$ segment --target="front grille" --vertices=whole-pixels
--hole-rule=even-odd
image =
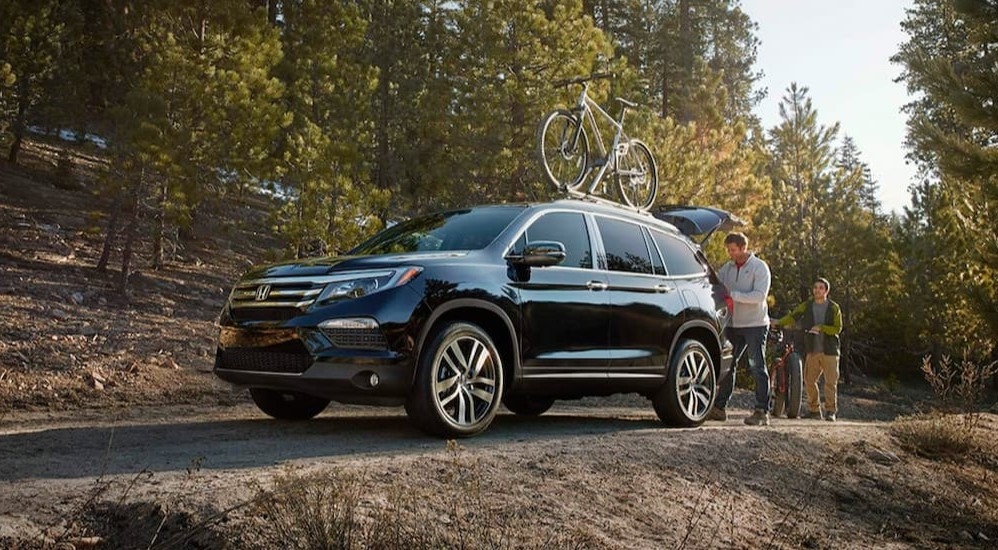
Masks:
[[[277,322],[286,321],[302,313],[302,310],[292,307],[233,307],[230,311],[231,317],[235,322],[264,321]]]
[[[323,328],[323,333],[331,340],[333,344],[340,348],[359,349],[382,350],[387,349],[387,341],[379,328],[367,329],[337,328]]]
[[[216,368],[247,371],[294,374],[301,373],[308,369],[312,362],[311,357],[306,353],[296,353],[265,351],[253,348],[230,348],[217,351]]]
[[[230,298],[230,305],[236,318],[236,311],[246,308],[257,310],[268,308],[278,308],[284,310],[285,314],[302,310],[312,304],[324,288],[327,282],[325,277],[310,278],[290,277],[288,278],[276,278],[247,280],[239,282],[234,289]]]

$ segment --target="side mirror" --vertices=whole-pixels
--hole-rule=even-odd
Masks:
[[[517,266],[532,267],[543,267],[556,265],[561,263],[566,257],[565,246],[561,242],[553,241],[534,241],[527,244],[522,253],[512,253],[506,256],[506,260],[513,265]]]

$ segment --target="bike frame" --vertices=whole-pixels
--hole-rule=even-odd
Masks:
[[[786,363],[791,354],[795,353],[795,347],[793,341],[781,344],[782,352],[779,357],[775,360],[771,368],[772,386],[773,390],[783,393],[787,391],[787,385],[782,376],[773,376],[773,374],[786,368]]]
[[[586,194],[591,196],[605,175],[608,167],[615,166],[619,155],[627,152],[618,150],[621,146],[626,147],[628,143],[623,133],[623,123],[627,105],[622,105],[619,121],[608,113],[596,102],[588,96],[589,80],[582,82],[582,91],[575,107],[571,110],[579,119],[578,129],[573,139],[572,148],[577,147],[581,135],[584,122],[587,122],[595,138],[602,161],[602,165],[587,189]],[[610,124],[615,130],[609,153],[596,118],[597,113]]]

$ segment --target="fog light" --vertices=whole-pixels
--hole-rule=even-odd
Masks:
[[[380,382],[380,378],[377,373],[372,373],[369,379],[369,383],[372,388],[377,386]]]
[[[361,330],[375,330],[379,328],[378,322],[374,318],[360,317],[354,318],[339,318],[326,320],[318,324],[319,329],[338,329]]]

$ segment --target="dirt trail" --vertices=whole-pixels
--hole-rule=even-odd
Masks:
[[[665,429],[643,398],[623,397],[560,403],[538,419],[502,414],[485,434],[450,447],[410,426],[401,410],[332,405],[322,416],[305,423],[278,422],[265,418],[249,404],[226,407],[141,407],[113,412],[17,413],[0,421],[0,537],[23,537],[62,525],[101,487],[102,498],[121,502],[156,502],[175,509],[221,509],[251,498],[254,487],[268,485],[278,472],[319,472],[332,469],[366,475],[373,495],[399,482],[431,501],[448,491],[447,473],[458,463],[470,466],[481,487],[510,507],[540,514],[519,529],[535,529],[538,533],[576,531],[597,547],[652,548],[682,544],[688,547],[866,547],[979,546],[998,537],[994,512],[966,507],[943,521],[936,508],[972,496],[970,487],[932,502],[926,496],[933,483],[956,483],[952,469],[906,455],[891,441],[885,421],[876,418],[891,412],[886,405],[844,396],[844,409],[866,412],[861,420],[822,421],[775,419],[771,428],[749,428],[740,422],[750,411],[734,408],[730,421],[688,430]],[[252,544],[253,538],[228,538],[226,544]]]

